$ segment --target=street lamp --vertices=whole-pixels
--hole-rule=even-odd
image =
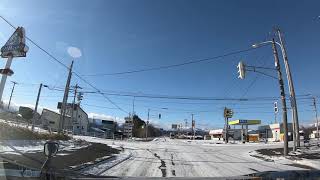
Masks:
[[[265,44],[272,44],[272,41],[267,41],[258,43],[252,45],[253,48],[257,48],[260,47]],[[280,47],[282,51],[283,47],[279,42],[275,41],[276,44],[280,46]]]
[[[274,41],[275,45],[276,43],[281,49],[282,55],[284,62],[286,72],[288,83],[289,90],[290,94],[290,100],[292,109],[293,125],[293,129],[294,137],[293,135],[294,144],[294,148],[299,147],[300,147],[300,140],[299,129],[298,114],[296,100],[293,82],[292,79],[290,68],[286,51],[283,41],[283,37],[281,35],[280,29],[276,29],[279,39],[280,42],[278,42]],[[262,45],[267,44],[272,44],[274,42],[273,41],[266,41],[264,42],[263,42],[255,44],[252,45],[253,48],[256,48]]]

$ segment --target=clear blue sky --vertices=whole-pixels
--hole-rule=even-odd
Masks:
[[[191,60],[212,57],[234,51],[248,48],[254,43],[267,40],[274,26],[280,26],[284,34],[297,95],[308,93],[318,95],[319,86],[320,25],[319,12],[320,2],[316,1],[301,2],[297,1],[200,1],[178,0],[146,1],[105,1],[101,0],[87,1],[80,0],[33,1],[0,0],[0,14],[17,26],[24,26],[28,36],[66,64],[71,64],[71,58],[66,51],[69,46],[79,47],[83,55],[75,61],[74,70],[82,74],[109,73],[180,63]],[[180,96],[223,97],[241,98],[279,96],[278,82],[273,79],[248,72],[246,80],[237,79],[237,63],[241,60],[250,65],[274,67],[274,62],[270,45],[256,50],[231,56],[215,61],[196,64],[158,71],[152,71],[123,75],[85,78],[101,90],[106,90]],[[209,127],[223,127],[222,110],[224,106],[233,107],[235,112],[235,119],[260,119],[266,124],[274,119],[273,108],[273,101],[238,102],[222,101],[185,101],[136,98],[135,111],[141,118],[146,118],[148,107],[152,109],[152,116],[160,112],[163,118],[155,123],[163,125],[190,120],[192,111],[198,124]],[[27,42],[30,49],[26,58],[15,59],[12,65],[15,74],[8,79],[3,99],[8,100],[11,89],[10,79],[26,84],[17,85],[13,100],[16,104],[35,104],[38,85],[29,85],[42,83],[51,85],[64,86],[67,74],[66,70],[29,42]],[[55,108],[57,101],[62,101],[62,93],[43,89],[40,106]],[[307,123],[314,119],[310,100],[300,100],[298,105],[301,123]],[[87,112],[110,115],[122,118],[127,115],[119,110],[82,105]],[[85,95],[82,103],[113,108],[114,106],[98,95]],[[125,110],[132,111],[132,97],[109,97]],[[2,46],[13,31],[5,22],[0,21],[0,45]],[[78,78],[73,78],[72,84],[79,83],[80,86],[90,88]],[[0,65],[4,66],[4,59]]]

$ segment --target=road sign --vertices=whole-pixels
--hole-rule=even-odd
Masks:
[[[0,69],[0,74],[3,74],[9,76],[13,75],[14,73],[10,68],[6,68],[4,69]]]
[[[67,103],[66,105],[66,109],[68,109],[74,107],[74,110],[77,110],[78,105],[76,104],[73,105],[73,103]],[[57,109],[61,109],[62,105],[62,102],[58,102]]]
[[[15,57],[25,57],[28,50],[28,46],[26,46],[25,41],[25,31],[23,27],[18,27],[6,43],[1,49],[1,56],[2,58]]]

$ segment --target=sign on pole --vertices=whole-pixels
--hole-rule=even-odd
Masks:
[[[77,110],[78,106],[78,104],[68,103],[67,103],[65,108],[68,109],[72,109],[73,106],[74,110]],[[62,102],[58,102],[57,107],[57,109],[61,109],[62,105]]]
[[[0,69],[0,74],[2,74],[0,85],[0,103],[2,106],[2,97],[7,77],[7,76],[11,76],[14,72],[9,68],[11,67],[12,59],[15,57],[25,57],[28,50],[28,46],[26,46],[25,41],[25,31],[23,27],[18,27],[5,44],[1,49],[1,57],[4,58],[8,58],[6,62],[4,69]]]
[[[1,56],[2,58],[17,57],[26,57],[26,53],[28,50],[28,46],[26,46],[25,41],[25,31],[23,27],[18,27],[6,43],[1,49]]]

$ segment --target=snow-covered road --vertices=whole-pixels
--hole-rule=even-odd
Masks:
[[[164,138],[160,138],[154,141],[149,142],[121,141],[116,141],[94,138],[87,137],[86,140],[109,144],[110,145],[123,146],[126,151],[130,151],[132,155],[129,159],[113,167],[106,171],[100,175],[121,176],[136,176],[163,177],[220,177],[244,175],[257,172],[268,171],[297,170],[301,168],[295,167],[276,162],[267,162],[250,156],[249,152],[259,148],[276,147],[280,147],[282,144],[273,144],[269,145],[263,144],[227,144],[214,144],[204,141],[192,141]]]

